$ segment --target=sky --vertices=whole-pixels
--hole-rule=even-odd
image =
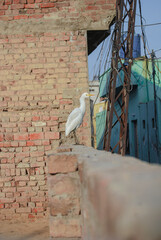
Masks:
[[[103,45],[103,43],[99,45],[95,51],[89,55],[88,60],[89,76],[89,80],[93,80],[93,79],[96,74],[97,76],[100,69],[99,64],[100,66],[100,59],[102,59],[101,65],[105,65],[105,61],[106,57],[108,51],[107,46],[110,41],[110,37],[108,37],[105,41]],[[141,0],[142,9],[143,23],[144,25],[150,24],[161,23],[161,0]],[[151,26],[145,26],[145,28],[144,28],[147,41],[147,46],[150,53],[154,50],[157,58],[161,58],[161,24],[157,25]],[[138,5],[139,5],[137,0],[136,22],[136,26],[141,24],[140,23],[140,19]],[[141,34],[141,30],[140,26],[135,28],[135,33]],[[143,45],[141,39],[141,55],[144,55]],[[106,67],[102,67],[100,74],[102,74],[107,66]],[[102,48],[102,53],[101,51]]]

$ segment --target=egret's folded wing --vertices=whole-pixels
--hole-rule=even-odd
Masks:
[[[76,108],[69,114],[66,125],[70,124],[72,121],[76,119],[79,114],[81,114],[81,110],[78,108]]]
[[[82,117],[82,113],[80,109],[78,108],[77,108],[73,110],[68,117],[66,124],[66,136],[73,130],[81,125],[83,116]]]

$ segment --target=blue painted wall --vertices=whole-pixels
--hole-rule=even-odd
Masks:
[[[155,69],[156,73],[155,78],[157,99],[156,103],[157,113],[157,129],[156,129],[154,109],[154,94],[152,72],[152,64],[151,60],[146,61],[145,59],[139,59],[134,61],[134,63],[132,67],[131,82],[132,83],[131,88],[129,102],[128,123],[129,133],[129,153],[131,156],[135,156],[145,161],[156,163],[161,163],[161,69],[161,61],[155,62]],[[99,149],[103,149],[103,143],[104,127],[99,131],[99,135],[97,135],[97,129],[100,129],[100,125],[105,126],[105,112],[99,113],[98,118],[96,114],[96,131],[97,143],[102,142],[99,145]],[[110,77],[110,69],[100,77],[100,97],[108,94],[108,84]],[[112,148],[118,142],[119,136],[119,124],[116,124],[112,131],[112,135],[111,144]],[[123,71],[120,71],[119,75],[117,79],[117,87],[116,92],[122,84],[124,77]],[[114,106],[119,114],[120,109],[118,104]],[[119,151],[117,147],[115,152]],[[114,116],[114,122],[116,117]]]

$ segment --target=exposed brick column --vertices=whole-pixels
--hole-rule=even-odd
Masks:
[[[72,148],[59,148],[58,151],[60,153],[53,154],[48,157],[48,167],[49,171],[48,178],[49,196],[50,218],[50,236],[55,239],[56,238],[72,238],[77,239],[81,237],[81,232],[80,197],[80,183],[78,171],[78,162],[77,155],[71,152]]]

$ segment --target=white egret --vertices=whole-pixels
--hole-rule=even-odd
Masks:
[[[74,134],[75,138],[76,138],[75,131],[78,127],[82,124],[84,115],[85,115],[86,107],[85,99],[89,97],[90,96],[94,96],[94,95],[86,93],[83,93],[80,98],[80,106],[79,108],[75,108],[69,115],[66,123],[65,135],[68,136],[73,130],[74,132]],[[76,139],[76,143],[77,143],[77,139]]]

